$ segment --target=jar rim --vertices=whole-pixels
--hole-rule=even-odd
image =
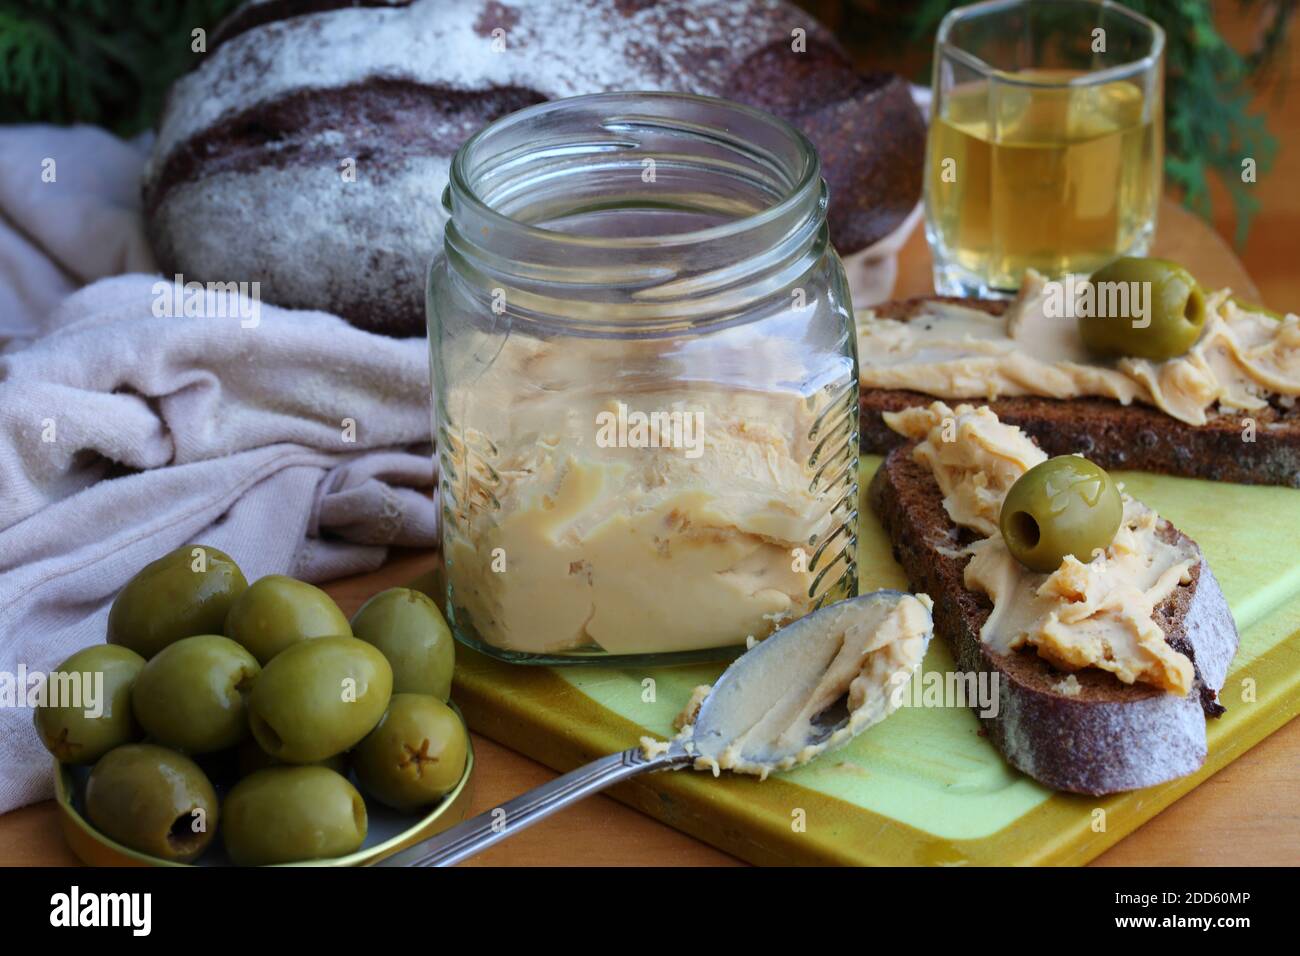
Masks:
[[[661,249],[716,241],[768,225],[807,204],[821,189],[820,159],[815,147],[805,134],[789,122],[764,110],[720,97],[661,91],[613,91],[560,98],[528,106],[498,119],[478,130],[458,148],[450,164],[448,193],[487,223],[533,240],[581,248],[613,249],[626,252],[649,247]],[[498,210],[478,194],[467,166],[471,154],[494,136],[500,136],[521,124],[533,122],[550,114],[591,105],[621,106],[628,119],[645,113],[628,107],[645,104],[683,104],[710,107],[767,125],[795,146],[803,164],[790,188],[777,201],[757,211],[701,229],[654,235],[620,236],[587,236],[533,225]],[[759,151],[763,147],[732,137],[733,144]],[[657,119],[674,120],[667,110],[652,115]],[[611,118],[621,115],[617,109],[609,109]],[[679,121],[684,130],[689,124]]]

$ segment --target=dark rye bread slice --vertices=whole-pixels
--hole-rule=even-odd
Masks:
[[[1189,425],[1145,404],[1124,405],[1108,398],[1059,399],[1036,397],[1008,397],[989,401],[974,397],[947,401],[987,404],[1001,420],[1025,430],[1050,455],[1081,453],[1106,469],[1129,469],[1219,481],[1300,487],[1300,402],[1288,409],[1278,404],[1257,412],[1219,414],[1202,426]],[[913,390],[862,388],[861,395],[861,452],[883,454],[904,441],[884,423],[882,413],[930,403],[935,397]],[[872,308],[877,317],[906,321],[917,318],[926,302],[949,302],[1001,316],[1008,302],[932,296],[899,300]],[[1247,415],[1255,421],[1255,442],[1243,441],[1243,420]]]
[[[1206,715],[1216,716],[1224,710],[1215,697],[1239,642],[1235,624],[1218,584],[1205,560],[1192,568],[1191,580],[1157,608],[1154,618],[1173,647],[1193,660],[1196,673],[1193,689],[1185,698],[1142,684],[1126,685],[1109,673],[1094,668],[1076,671],[1077,694],[1063,689],[1064,674],[1028,648],[1004,656],[986,648],[979,633],[993,606],[986,595],[965,589],[962,576],[969,557],[958,550],[973,539],[972,533],[954,526],[943,507],[943,497],[928,468],[912,460],[913,442],[890,451],[869,486],[868,497],[914,590],[932,596],[935,631],[950,643],[960,672],[997,674],[999,706],[996,716],[981,718],[990,738],[1011,764],[1049,788],[1094,795],[1147,787],[1196,771],[1206,756]],[[1166,540],[1191,540],[1166,522],[1158,532]]]

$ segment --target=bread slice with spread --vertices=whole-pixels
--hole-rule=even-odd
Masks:
[[[1100,359],[1085,347],[1075,320],[1052,314],[1053,285],[1031,271],[1013,302],[925,296],[858,311],[862,451],[882,454],[902,442],[882,415],[938,400],[986,402],[1001,420],[1027,431],[1049,454],[1083,453],[1104,468],[1124,468],[1212,480],[1300,487],[1300,316],[1282,316],[1238,302],[1227,289],[1204,294],[1205,325],[1193,347],[1181,355],[1161,361],[1137,358]]]
[[[1012,765],[1052,789],[1097,795],[1152,786],[1196,771],[1206,756],[1206,718],[1224,712],[1217,698],[1238,643],[1236,626],[1214,576],[1195,542],[1135,499],[1122,494],[1122,513],[1110,544],[1083,561],[1071,554],[1051,573],[1030,571],[1013,557],[998,524],[1003,501],[1022,475],[1048,457],[1022,430],[999,421],[991,408],[933,403],[883,415],[903,443],[890,452],[872,480],[868,497],[914,590],[933,596],[935,632],[950,641],[960,671],[985,674],[997,682],[997,713],[981,717],[990,738]]]

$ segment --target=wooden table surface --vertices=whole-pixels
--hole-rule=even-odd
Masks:
[[[1095,865],[1294,865],[1300,855],[1300,719],[1287,725],[1102,855]],[[515,836],[464,865],[486,865],[742,865],[739,861],[609,798],[595,797]],[[1162,209],[1155,253],[1184,262],[1208,286],[1230,285],[1245,296],[1258,295],[1245,270],[1216,232],[1168,201]],[[77,862],[63,843],[53,802],[44,802],[0,817],[0,865],[71,865]],[[476,762],[473,814],[487,810],[555,776],[547,767],[474,733]],[[435,554],[399,553],[380,572],[335,582],[326,588],[349,614],[374,592],[410,580],[438,563]],[[896,295],[920,294],[931,289],[929,257],[920,228],[916,230],[902,253]],[[1300,302],[1270,303],[1293,310]]]

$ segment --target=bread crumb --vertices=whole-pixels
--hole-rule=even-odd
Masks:
[[[1072,697],[1078,695],[1082,687],[1074,674],[1069,674],[1065,678],[1054,685],[1054,689],[1061,694]]]

